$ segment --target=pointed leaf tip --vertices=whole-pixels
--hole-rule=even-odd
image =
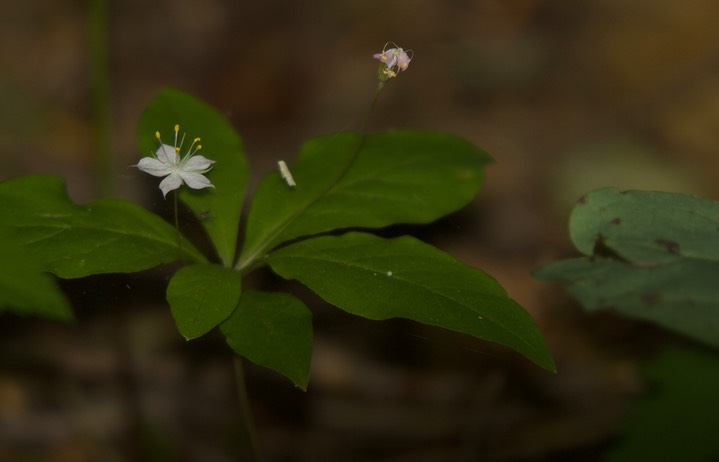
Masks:
[[[512,300],[495,280],[481,270],[467,266],[448,254],[408,236],[392,239],[384,239],[370,234],[353,232],[338,236],[326,236],[309,239],[284,247],[270,254],[269,263],[272,269],[284,278],[299,280],[327,301],[350,313],[376,320],[400,317],[461,332],[510,347],[546,369],[554,371],[555,365],[542,336],[531,316],[518,304]]]

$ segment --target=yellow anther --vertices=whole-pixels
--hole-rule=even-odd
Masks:
[[[157,131],[155,133],[156,138],[159,140],[161,139],[160,133],[161,132]]]
[[[174,126],[174,130],[177,134],[179,132],[179,128],[180,128],[179,124],[177,124]]]
[[[203,149],[202,148],[202,145],[197,145],[196,149],[199,150]]]
[[[194,139],[193,142],[195,142],[195,143],[200,141],[202,139],[198,137]]]
[[[176,154],[177,153],[181,152],[180,151],[180,147],[178,146],[179,147],[175,147]]]

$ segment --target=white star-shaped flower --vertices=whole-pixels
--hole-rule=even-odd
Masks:
[[[194,155],[203,148],[199,143],[201,138],[195,138],[191,144],[184,158],[180,157],[180,152],[185,137],[184,133],[178,144],[179,125],[175,125],[174,146],[163,143],[159,132],[155,134],[160,144],[153,157],[144,157],[135,166],[144,172],[157,177],[166,177],[160,183],[159,187],[166,198],[167,192],[180,188],[184,184],[193,189],[201,189],[215,186],[203,174],[210,170],[215,161],[208,159],[201,155]]]

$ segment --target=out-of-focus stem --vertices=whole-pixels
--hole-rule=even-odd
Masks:
[[[95,189],[97,194],[104,196],[110,195],[114,188],[113,170],[114,170],[111,146],[110,86],[108,28],[108,9],[107,0],[89,0],[88,4],[89,60],[91,102],[92,106],[92,128],[94,141],[93,152],[93,161],[95,173]]]
[[[243,451],[241,455],[241,460],[249,462],[261,462],[262,458],[259,450],[255,428],[246,387],[245,376],[241,356],[234,356],[234,363],[236,384],[241,411],[241,431],[240,435],[241,441],[241,447]]]

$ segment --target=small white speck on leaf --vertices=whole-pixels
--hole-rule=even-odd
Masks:
[[[392,277],[393,273],[392,271],[388,271],[387,274],[388,277]]]
[[[296,183],[285,161],[281,160],[277,162],[280,172],[281,176],[285,181],[290,188],[296,187]]]

